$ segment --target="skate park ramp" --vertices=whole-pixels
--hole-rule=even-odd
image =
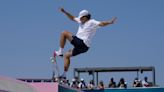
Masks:
[[[31,86],[27,83],[20,81],[10,78],[4,77],[0,77],[0,92],[37,92],[34,87]]]
[[[11,78],[5,77],[1,77],[0,75],[0,92],[164,92],[164,88],[155,87],[145,88],[132,88],[122,89],[118,88],[114,89],[107,89],[109,88],[102,90],[95,89],[93,90],[83,90],[83,91],[78,89],[72,88],[68,86],[58,84],[57,82],[53,82],[50,78],[48,82],[42,79],[37,79],[37,82],[35,82],[35,79],[31,79],[30,82],[28,80],[24,80],[24,81]]]
[[[58,89],[58,83],[53,82],[47,83],[46,82],[42,83],[43,82],[37,83],[38,82],[34,83],[36,82],[32,83],[28,83],[35,88],[36,91],[37,89],[37,92],[59,92]]]
[[[27,79],[29,80],[20,79],[22,80],[6,77],[4,77],[0,76],[0,92],[82,92],[82,91],[66,86],[58,84],[57,82],[53,82],[50,78],[48,81],[43,79],[29,79],[31,80]],[[37,82],[35,81],[37,80]]]
[[[68,85],[59,84],[58,82],[54,82],[54,80],[50,79],[17,79],[25,82],[26,82],[33,87],[34,87],[37,92],[83,92],[81,90],[69,87]]]

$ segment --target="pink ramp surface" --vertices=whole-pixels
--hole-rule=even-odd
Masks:
[[[29,83],[30,85],[34,87],[37,91],[38,92],[58,92],[58,83]]]
[[[37,92],[34,87],[33,87],[27,83],[14,79],[0,76],[0,92]]]

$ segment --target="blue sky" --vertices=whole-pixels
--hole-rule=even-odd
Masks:
[[[156,66],[156,72],[157,84],[164,86],[164,76],[163,72],[164,58],[164,24],[163,26],[164,17],[163,19],[164,13],[164,1],[162,0],[80,0],[82,1],[76,0],[0,0],[0,67],[0,75],[18,78],[50,78],[52,74],[52,66],[49,60],[49,58],[54,50],[59,48],[59,41],[60,33],[64,30],[68,30],[75,34],[76,34],[78,28],[78,24],[71,21],[61,13],[58,9],[59,7],[63,7],[69,12],[75,16],[78,16],[79,11],[83,9],[87,9],[92,14],[92,18],[101,21],[111,19],[114,15],[118,18],[117,22],[113,25],[101,28],[97,32],[92,42],[91,47],[87,53],[78,56],[71,59],[71,65],[70,69],[68,73],[69,78],[71,78],[73,74],[73,68],[78,67],[108,67],[141,66]],[[64,71],[63,70],[63,60],[59,57],[58,62],[60,68],[60,72]],[[122,76],[127,78],[127,80],[132,78],[127,73],[125,74],[121,74],[118,78]],[[64,50],[65,51],[72,47],[68,42]],[[104,77],[107,79],[114,75],[109,74],[109,77]],[[148,76],[151,74],[143,74],[142,76]]]

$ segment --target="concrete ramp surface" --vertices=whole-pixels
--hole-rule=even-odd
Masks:
[[[51,82],[49,83],[30,83],[30,85],[34,87],[37,91],[38,92],[58,92],[58,83]]]
[[[67,86],[61,85],[60,85],[56,82],[51,82],[53,81],[49,82],[29,82],[15,79],[6,77],[1,77],[0,75],[0,92],[81,92],[81,91]]]
[[[1,77],[0,75],[0,92],[37,92],[34,87],[33,87],[27,83],[25,82],[20,81],[15,79],[5,77]]]

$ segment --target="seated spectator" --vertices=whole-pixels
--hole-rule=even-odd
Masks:
[[[141,81],[137,78],[136,77],[133,83],[133,87],[142,87],[142,85]]]
[[[148,82],[148,78],[146,76],[142,82],[142,87],[149,87],[150,86]]]
[[[127,88],[127,84],[124,79],[125,78],[121,78],[118,84],[118,87],[121,88]]]
[[[70,87],[77,88],[78,88],[78,80],[77,82],[76,78],[73,78],[71,83],[70,86]]]
[[[93,89],[95,88],[95,85],[93,80],[91,80],[88,85],[88,87],[87,85],[88,89],[92,90]]]
[[[87,88],[86,84],[83,78],[82,79],[81,77],[80,82],[78,85],[79,88],[82,89]]]
[[[70,84],[69,80],[66,80],[66,85],[69,86],[70,86]]]
[[[115,83],[114,78],[111,78],[108,86],[110,88],[115,88],[116,86],[116,81]]]
[[[68,84],[66,78],[62,78],[64,79],[60,80],[60,84],[65,85],[67,85]]]
[[[98,87],[98,89],[102,89],[101,90],[105,88],[103,81],[100,81]]]

